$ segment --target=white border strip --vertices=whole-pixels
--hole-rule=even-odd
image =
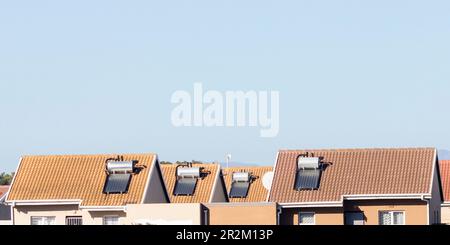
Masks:
[[[79,205],[81,204],[81,200],[77,199],[73,199],[61,200],[55,199],[51,200],[17,200],[13,201],[14,205],[15,203],[15,206],[40,206],[59,205]],[[8,202],[8,203],[12,203],[12,202]]]
[[[267,197],[265,201],[268,202],[269,202],[270,195],[272,190],[273,182],[273,181],[275,177],[275,173],[278,161],[279,156],[279,152],[278,150],[276,155],[275,162],[272,170],[273,174],[270,188],[268,191]]]
[[[209,202],[207,203],[212,203],[216,188],[217,188],[218,183],[220,180],[220,176],[222,169],[221,171],[221,167],[219,163],[217,163],[217,172],[216,176],[215,181],[213,184],[210,195]],[[225,197],[227,200],[226,194]],[[223,185],[222,187],[224,187]]]
[[[9,189],[8,193],[7,194],[6,201],[4,202],[9,203],[9,194],[13,187],[15,182],[15,180],[18,174],[18,172],[22,163],[23,159],[23,157],[20,157],[18,166],[17,167],[15,173],[14,171],[14,176],[10,186]]]
[[[143,196],[142,197],[141,204],[144,204],[148,191],[150,183],[151,177],[153,173],[157,160],[157,154],[153,154],[153,158],[149,171],[148,176],[145,187],[144,188]]]
[[[126,206],[80,206],[80,209],[88,211],[122,211],[126,212]]]

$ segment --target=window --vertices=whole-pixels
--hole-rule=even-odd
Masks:
[[[82,217],[80,216],[67,216],[66,219],[66,225],[82,225]]]
[[[364,225],[364,213],[362,212],[347,212],[343,215],[345,215],[345,225]]]
[[[315,223],[315,213],[311,212],[300,212],[299,215],[299,225],[314,225]]]
[[[379,214],[379,224],[382,225],[404,225],[405,223],[405,215],[403,211],[380,211]]]
[[[55,225],[55,217],[53,216],[32,216],[31,219],[31,225]]]
[[[104,216],[103,219],[103,225],[118,225],[119,223],[119,217],[117,216]]]

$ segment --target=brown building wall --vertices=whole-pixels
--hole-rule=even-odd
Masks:
[[[210,204],[205,204],[205,209],[208,213],[208,224],[211,225],[277,225],[277,205],[273,203],[212,203]]]
[[[356,211],[360,211],[364,212],[365,222],[366,225],[378,225],[378,219],[379,211],[405,211],[405,225],[428,225],[428,213],[427,204],[425,201],[417,200],[364,200],[362,201],[346,201],[344,206],[346,212]]]
[[[323,208],[286,208],[282,209],[282,212],[280,216],[280,225],[298,225],[299,221],[299,212],[315,212],[315,225],[344,225],[343,214],[343,208],[325,207]]]
[[[333,208],[329,207],[315,208],[283,208],[280,217],[280,225],[298,225],[299,221],[299,212],[315,212],[315,225],[341,225],[345,224],[345,212],[354,212],[356,211],[364,213],[365,223],[367,225],[378,225],[379,211],[405,211],[405,225],[428,225],[428,213],[427,204],[425,201],[417,200],[363,200],[361,201],[345,201],[344,208]]]

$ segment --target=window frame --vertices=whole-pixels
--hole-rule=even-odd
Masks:
[[[391,224],[388,225],[406,225],[406,213],[405,211],[395,210],[380,210],[378,213],[379,220],[378,223],[380,225],[384,225],[386,224],[381,224],[380,215],[382,213],[390,213],[391,217]],[[397,213],[402,213],[403,217],[402,223],[400,224],[394,224],[394,219],[395,221],[394,214]]]
[[[103,216],[102,221],[103,225],[119,225],[119,223],[120,217],[117,215],[105,215],[107,216]],[[115,218],[117,219],[116,223],[117,222],[116,224],[106,224],[106,219],[108,219],[109,218]]]
[[[304,226],[307,225],[316,225],[316,217],[315,212],[306,211],[308,212],[299,211],[301,212],[298,212],[298,225]],[[309,224],[302,224],[301,221],[302,215],[304,215],[305,214],[312,214],[313,218],[313,223]]]
[[[65,219],[66,223],[65,221],[65,225],[73,226],[78,225],[83,225],[83,220],[82,216],[66,216]],[[68,221],[70,219],[76,219],[80,221],[79,224],[69,224]]]
[[[54,225],[56,224],[56,216],[30,216],[30,225]],[[40,219],[38,223],[40,224],[33,224],[33,219]],[[51,219],[51,223],[49,224],[48,224],[48,220]],[[47,224],[41,224],[45,222]]]

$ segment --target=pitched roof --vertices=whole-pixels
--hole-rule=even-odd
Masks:
[[[9,185],[0,185],[0,199],[7,193],[9,189]]]
[[[284,203],[333,202],[341,201],[342,195],[365,195],[376,194],[380,195],[393,194],[430,194],[431,186],[432,171],[436,160],[436,150],[432,148],[410,148],[406,149],[348,149],[326,150],[285,150],[279,151],[269,201]],[[324,162],[332,163],[323,171],[319,188],[315,190],[304,190],[298,191],[294,189],[297,165],[297,157],[307,152],[312,153],[317,157],[324,157]]]
[[[171,203],[209,203],[213,192],[213,188],[220,170],[219,164],[193,164],[192,167],[199,167],[203,168],[203,173],[207,173],[204,177],[199,179],[197,183],[196,188],[193,195],[189,196],[177,195],[179,196],[174,195],[174,188],[177,180],[176,173],[177,164],[160,164],[164,180],[167,190],[169,197]]]
[[[233,198],[229,197],[229,202],[262,202],[266,201],[268,193],[268,189],[263,186],[263,178],[265,174],[272,171],[273,167],[271,166],[265,166],[263,167],[236,167],[224,168],[222,171],[227,191],[227,195],[230,191],[232,182],[232,174],[235,172],[250,172],[255,178],[253,182],[250,185],[247,196],[246,198]]]
[[[138,160],[137,164],[144,167],[139,173],[133,174],[129,188],[127,193],[121,194],[104,194],[103,190],[107,175],[105,171],[105,163],[108,158],[114,158],[118,155],[107,154],[109,155],[64,155],[42,156],[26,156],[22,158],[8,197],[8,201],[16,201],[25,200],[29,201],[38,200],[81,200],[81,206],[122,206],[128,204],[136,204],[142,202],[145,188],[148,183],[149,175],[152,165],[156,158],[156,154],[121,154],[124,161]]]
[[[450,160],[441,160],[440,163],[440,175],[441,179],[444,202],[450,202]]]

